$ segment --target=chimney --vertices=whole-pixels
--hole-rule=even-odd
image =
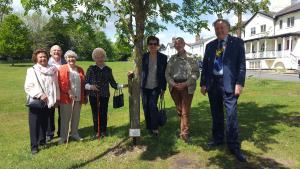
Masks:
[[[198,33],[195,37],[195,42],[199,42],[200,40],[200,35]]]
[[[176,40],[176,37],[172,37],[172,43],[174,44]]]

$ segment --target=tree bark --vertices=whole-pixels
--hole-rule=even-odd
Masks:
[[[238,21],[237,25],[237,29],[236,34],[237,32],[237,37],[241,38],[242,32],[242,12],[238,11],[237,13]]]

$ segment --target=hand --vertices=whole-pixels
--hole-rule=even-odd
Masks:
[[[96,91],[100,91],[99,90],[96,85],[91,85],[90,88],[90,90]]]
[[[46,94],[42,94],[40,97],[40,100],[44,101],[46,104],[48,102],[48,98]]]
[[[201,86],[201,93],[205,96],[207,92],[206,86]]]
[[[76,98],[77,97],[72,94],[69,94],[69,98],[72,100],[75,100]]]
[[[165,91],[163,89],[160,94],[160,98],[163,99],[164,97],[164,95]]]
[[[129,79],[135,78],[134,77],[134,72],[133,71],[129,71],[127,75]]]
[[[235,96],[240,96],[242,94],[243,88],[241,85],[237,84],[235,86]]]
[[[180,91],[186,89],[184,88],[188,87],[187,83],[183,82],[185,83],[179,83],[175,84],[174,88],[175,86],[175,90],[176,89]]]

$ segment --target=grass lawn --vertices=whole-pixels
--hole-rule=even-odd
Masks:
[[[125,107],[120,109],[113,109],[110,98],[108,128],[110,136],[100,141],[92,139],[92,118],[89,104],[82,107],[79,133],[84,138],[84,142],[70,142],[68,149],[63,145],[57,145],[57,138],[35,156],[31,156],[29,145],[28,116],[27,109],[24,105],[25,101],[24,84],[26,70],[31,64],[11,66],[7,64],[0,64],[0,71],[0,160],[0,168],[49,168],[53,169],[74,168],[99,168],[120,169],[124,168],[137,169],[169,168],[173,169],[182,168],[294,168],[300,168],[300,83],[293,83],[267,80],[247,79],[245,90],[239,101],[239,113],[240,139],[242,143],[242,148],[249,158],[249,163],[239,163],[228,151],[225,145],[214,149],[207,149],[206,144],[211,139],[211,120],[208,99],[200,94],[198,87],[193,101],[191,115],[191,127],[192,144],[188,145],[176,138],[175,134],[179,126],[173,102],[166,91],[166,104],[168,116],[168,122],[161,130],[160,138],[153,138],[147,135],[144,129],[143,113],[141,110],[141,121],[142,135],[139,146],[133,147],[128,136],[128,124],[129,120],[128,105],[128,96],[127,89],[124,90],[125,100]],[[112,68],[116,80],[121,83],[127,83],[126,75],[128,70],[132,69],[134,65],[129,62],[107,63]],[[93,62],[78,62],[85,70]]]

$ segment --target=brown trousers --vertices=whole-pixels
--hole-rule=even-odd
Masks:
[[[180,91],[173,88],[171,92],[172,99],[173,99],[176,106],[177,112],[180,118],[180,137],[187,137],[189,133],[189,114],[191,107],[192,100],[193,98],[193,94],[188,94],[188,90],[187,88],[183,90]]]

